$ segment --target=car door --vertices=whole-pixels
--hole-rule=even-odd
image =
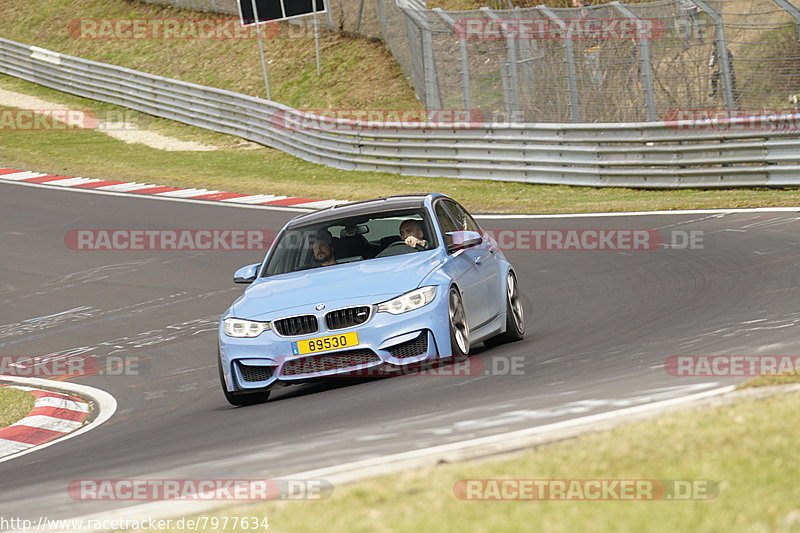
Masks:
[[[482,256],[488,251],[479,246],[460,250],[450,254],[450,264],[447,271],[455,280],[460,289],[470,330],[474,330],[493,318],[493,311],[491,303],[487,302],[488,292],[486,280],[487,268]],[[478,231],[469,227],[464,227],[465,219],[456,215],[457,211],[452,208],[457,204],[448,200],[443,199],[434,203],[434,210],[439,224],[444,234],[451,231],[461,231],[465,230]]]
[[[501,275],[500,271],[501,265],[496,253],[496,245],[485,236],[481,245],[465,250],[466,255],[476,263],[476,270],[480,276],[480,280],[482,300],[481,307],[485,313],[481,313],[481,325],[495,318],[503,309],[502,304]],[[452,214],[459,229],[478,232],[484,235],[480,227],[464,208],[456,202],[450,200],[445,203]]]

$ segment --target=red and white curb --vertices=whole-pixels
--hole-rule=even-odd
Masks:
[[[8,455],[40,445],[63,436],[83,426],[84,421],[89,414],[90,409],[89,404],[80,398],[26,386],[8,385],[1,386],[26,391],[35,397],[34,408],[23,418],[15,423],[0,429],[0,457]]]
[[[105,422],[116,412],[117,404],[113,396],[99,389],[80,384],[64,382],[55,382],[38,378],[25,378],[0,376],[5,383],[0,383],[0,387],[14,388],[28,392],[36,398],[33,409],[23,418],[15,423],[0,429],[0,463],[77,436],[97,427]],[[38,387],[45,387],[61,391],[46,390]],[[92,418],[87,420],[91,412]]]
[[[95,178],[70,177],[4,168],[0,168],[0,180],[12,181],[35,184],[41,184],[71,188],[82,189],[169,198],[219,202],[244,205],[304,208],[311,209],[321,209],[346,202],[339,200],[324,200],[308,198],[261,194],[251,195],[204,189],[170,187],[134,182],[127,182]]]

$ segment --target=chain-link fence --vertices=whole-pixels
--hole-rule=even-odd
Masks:
[[[785,0],[665,0],[636,4],[611,3],[570,9],[540,7],[515,9],[450,12],[423,9],[411,0],[397,0],[417,30],[410,48],[422,50],[414,62],[423,73],[424,100],[428,109],[475,109],[496,120],[522,122],[625,122],[696,118],[719,110],[748,114],[791,110],[791,96],[800,92],[800,11]]]
[[[428,9],[417,0],[328,0],[329,12],[322,21],[332,29],[383,39],[410,80],[419,99],[431,110],[460,109],[478,111],[485,120],[516,122],[637,122],[713,116],[717,110],[749,114],[797,109],[800,90],[800,10],[788,0],[663,0],[632,4],[611,3],[573,8],[539,7],[448,12]],[[198,9],[236,14],[236,0],[144,0]]]

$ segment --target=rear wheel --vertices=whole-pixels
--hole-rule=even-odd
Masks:
[[[261,391],[249,393],[241,393],[235,394],[227,390],[220,358],[218,356],[218,365],[219,373],[222,389],[226,399],[231,405],[238,406],[244,406],[253,405],[266,402],[269,399],[270,391]]]
[[[517,341],[522,339],[524,335],[524,312],[515,275],[513,271],[509,271],[507,278],[506,303],[506,331],[503,333],[485,340],[484,344],[490,347],[509,342]]]
[[[452,356],[464,356],[468,354],[470,349],[468,326],[462,300],[459,291],[455,287],[450,289],[449,298],[449,311],[450,333]]]

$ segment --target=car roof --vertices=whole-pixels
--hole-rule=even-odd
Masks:
[[[337,205],[332,207],[295,217],[286,225],[294,227],[340,219],[344,217],[356,216],[367,214],[407,209],[417,209],[422,208],[427,197],[445,196],[436,192],[429,194],[410,194],[379,198]]]

